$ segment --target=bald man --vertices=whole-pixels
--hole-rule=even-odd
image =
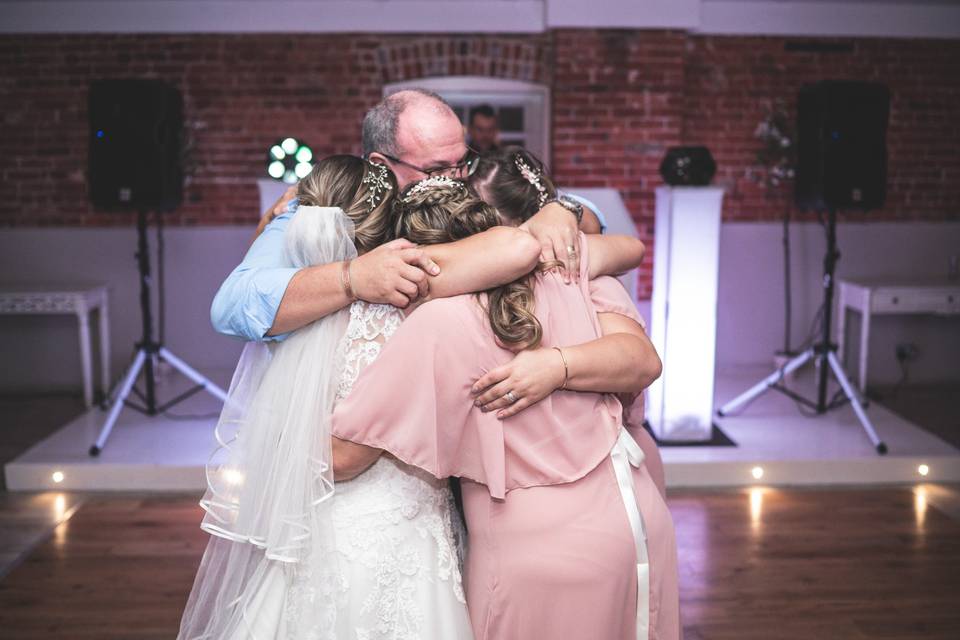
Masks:
[[[210,316],[214,327],[220,333],[250,340],[281,340],[293,331],[338,310],[353,302],[342,286],[339,263],[296,269],[284,263],[283,236],[296,207],[294,187],[265,216],[265,224],[240,265],[227,277],[214,298]],[[362,127],[363,155],[372,162],[386,164],[395,174],[400,188],[435,174],[465,179],[475,165],[477,155],[466,147],[462,124],[443,98],[426,90],[414,89],[396,93],[383,99],[366,114]],[[437,276],[441,268],[409,241],[398,239],[356,258],[350,266],[353,295],[369,302],[405,307],[428,292],[428,276]],[[578,222],[568,210],[557,204],[549,204],[524,225],[541,245],[541,261],[563,260],[570,273],[578,273],[577,256],[568,256],[565,247],[573,246]]]

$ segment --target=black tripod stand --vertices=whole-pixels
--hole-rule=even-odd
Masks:
[[[723,417],[770,389],[774,389],[815,410],[817,414],[823,414],[849,401],[864,430],[879,454],[887,454],[887,445],[880,440],[864,409],[867,405],[866,400],[861,400],[844,371],[836,355],[837,346],[831,340],[831,326],[834,286],[834,273],[836,262],[840,256],[836,244],[836,211],[832,208],[828,211],[827,232],[827,246],[824,264],[823,286],[824,290],[822,340],[794,358],[752,387],[718,409],[717,415]],[[818,360],[819,372],[816,403],[783,386],[784,377],[814,359]],[[833,373],[845,396],[831,402],[827,401],[827,381],[828,369]]]
[[[112,405],[97,440],[89,449],[90,456],[97,456],[102,450],[119,416],[121,410],[126,405],[150,416],[160,413],[181,402],[202,389],[226,403],[227,395],[223,390],[173,354],[161,344],[153,339],[153,323],[150,292],[150,259],[147,241],[147,213],[141,209],[137,219],[138,245],[136,256],[138,263],[140,286],[140,301],[142,317],[142,338],[136,345],[136,354],[119,385],[112,394]],[[166,361],[186,377],[197,385],[160,406],[157,407],[154,363],[159,359]],[[142,369],[145,374],[145,388],[143,392],[134,386]],[[132,391],[143,402],[142,406],[126,400]]]

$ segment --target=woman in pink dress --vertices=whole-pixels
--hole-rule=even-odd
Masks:
[[[559,191],[539,158],[523,147],[508,147],[497,152],[482,156],[476,170],[469,178],[469,184],[485,202],[496,208],[503,224],[523,228],[528,220],[546,203],[561,198],[570,198]],[[624,408],[624,425],[646,455],[644,464],[665,500],[666,498],[664,470],[659,450],[651,435],[644,427],[644,394],[618,394]],[[618,282],[610,276],[600,276],[590,281],[591,298],[598,310],[623,315],[635,321],[646,332],[645,322]],[[490,373],[477,383],[481,391],[501,381],[516,387],[517,380],[510,378],[516,375],[521,362],[515,361]],[[579,228],[586,233],[601,233],[602,226],[595,212],[590,209],[587,201],[573,201],[581,206],[582,218]],[[487,408],[498,408],[501,404],[495,394],[483,391],[478,398]]]
[[[581,271],[577,288],[565,285],[558,273],[546,271],[477,296],[469,295],[428,302],[411,314],[357,381],[350,397],[336,408],[331,425],[334,442],[334,467],[338,478],[354,476],[387,453],[438,478],[460,476],[470,537],[466,581],[467,600],[475,638],[494,640],[679,638],[679,624],[675,542],[671,518],[661,495],[642,462],[644,454],[621,425],[622,408],[615,396],[597,390],[604,358],[586,359],[577,347],[605,333],[622,340],[647,340],[635,322],[615,313],[600,313],[591,300],[589,281],[599,267],[580,236]],[[495,209],[451,186],[419,183],[403,193],[397,233],[423,245],[472,235],[499,223]],[[546,376],[553,376],[556,391],[517,415],[503,418],[476,405],[471,394],[474,383],[488,372],[509,362],[519,350],[554,358]],[[621,387],[606,391],[637,393],[660,373],[657,365],[624,367]],[[508,404],[523,401],[511,389],[502,391]]]

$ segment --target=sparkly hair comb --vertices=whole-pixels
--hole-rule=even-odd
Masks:
[[[465,184],[461,181],[445,176],[432,176],[416,183],[403,197],[403,202],[409,204],[415,195],[422,193],[434,188],[445,187],[455,187],[463,196],[468,194]]]
[[[367,186],[368,194],[366,199],[371,212],[381,204],[387,193],[392,190],[392,186],[388,178],[388,169],[385,165],[374,163],[367,161],[367,171],[361,182],[362,184]]]
[[[517,153],[515,156],[515,164],[520,172],[521,176],[531,184],[538,192],[538,204],[541,209],[544,206],[548,198],[547,190],[543,185],[540,179],[542,174],[538,171],[534,171],[524,160],[521,154]]]

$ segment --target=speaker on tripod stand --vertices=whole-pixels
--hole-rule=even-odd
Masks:
[[[826,213],[826,250],[823,263],[823,317],[820,341],[717,410],[718,416],[725,416],[770,389],[778,390],[821,415],[849,401],[865,432],[879,454],[887,454],[887,446],[879,437],[866,413],[867,401],[859,396],[839,362],[831,334],[835,272],[836,263],[840,256],[836,242],[836,213],[838,209],[871,209],[881,207],[885,199],[887,166],[886,133],[890,99],[889,90],[881,84],[846,81],[825,81],[802,87],[798,99],[798,163],[794,197],[799,207]],[[782,385],[784,378],[813,359],[818,364],[817,399],[812,401]],[[830,402],[827,398],[827,381],[831,372],[841,388],[844,396]]]
[[[101,453],[124,405],[151,416],[162,412],[202,390],[226,402],[226,393],[154,339],[152,310],[150,256],[147,238],[147,214],[152,211],[159,217],[178,206],[182,197],[182,176],[180,160],[180,140],[182,125],[182,101],[179,91],[158,80],[121,79],[92,82],[89,94],[89,193],[93,206],[122,213],[137,212],[138,245],[136,255],[139,276],[142,334],[132,362],[121,381],[108,397],[109,412],[96,441],[88,450],[91,456]],[[197,385],[160,406],[157,401],[154,364],[162,359]],[[135,386],[141,372],[145,374],[143,392]],[[133,403],[127,399],[133,392],[143,404]]]

